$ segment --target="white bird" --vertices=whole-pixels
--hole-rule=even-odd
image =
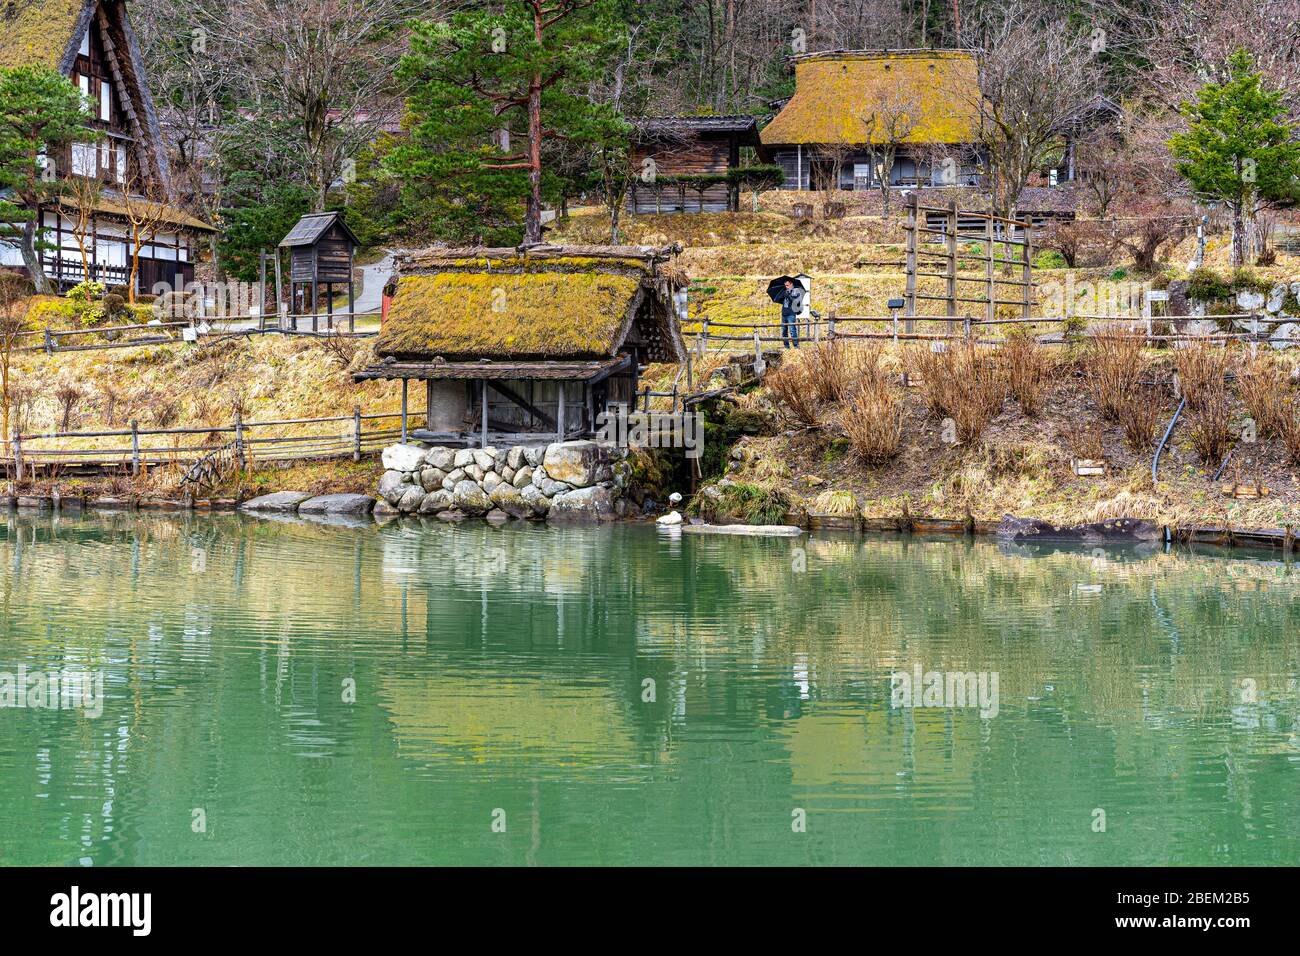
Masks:
[[[679,492],[674,492],[670,494],[668,499],[670,503],[674,505],[679,504],[682,500],[682,496]]]

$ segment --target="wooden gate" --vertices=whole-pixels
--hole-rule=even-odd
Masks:
[[[943,206],[922,205],[915,191],[907,197],[905,318],[907,332],[913,332],[912,316],[938,314],[929,308],[918,313],[917,300],[943,302],[946,315],[952,317],[951,333],[959,317],[972,316],[971,306],[982,308],[984,321],[994,322],[998,305],[1018,306],[1021,319],[1030,317],[1034,303],[1034,284],[1031,278],[1032,248],[1031,223],[979,211],[959,210],[955,200]],[[944,279],[944,294],[918,293],[918,278]],[[982,265],[982,276],[960,276],[957,271],[961,260],[972,260]],[[980,252],[960,250],[959,241],[980,242]],[[922,236],[933,236],[937,239],[922,243]],[[1012,298],[1009,289],[1019,290]],[[997,266],[1004,267],[999,276]]]

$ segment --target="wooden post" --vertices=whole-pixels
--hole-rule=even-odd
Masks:
[[[559,391],[558,393],[557,412],[557,442],[563,442],[565,435],[565,383],[561,380],[558,384]],[[633,405],[635,408],[635,398]]]
[[[709,320],[706,316],[703,320],[701,335],[696,339],[699,346],[701,357],[707,348],[707,341],[709,333]]]
[[[241,470],[245,469],[246,461],[243,434],[242,414],[236,409],[234,419],[235,447],[237,458],[239,462]]]
[[[140,468],[139,447],[139,437],[138,422],[134,419],[130,421],[131,431],[132,459],[132,476],[138,476]]]
[[[949,202],[945,220],[945,247],[947,262],[946,301],[946,315],[954,318],[957,314],[957,206],[955,198]],[[955,323],[950,321],[948,325],[948,333],[951,337],[955,332]]]
[[[407,441],[408,425],[408,379],[402,378],[401,403],[401,441],[404,445]],[[484,398],[486,401],[486,391],[484,391]],[[486,409],[485,411],[485,421],[486,419]]]
[[[44,331],[44,346],[47,353],[48,354],[52,355],[56,348],[53,334],[50,329],[46,328]]]
[[[283,330],[282,284],[281,265],[281,255],[277,247],[274,258],[275,296],[276,311],[277,313],[277,321]]]
[[[15,483],[20,482],[22,477],[23,462],[22,453],[21,436],[16,423],[12,433],[12,445],[15,468]]]
[[[907,233],[906,258],[905,314],[907,318],[905,324],[905,331],[911,333],[914,328],[914,322],[912,318],[916,313],[918,234],[918,195],[914,192],[908,195],[907,207],[907,219],[905,227]]]
[[[987,302],[985,306],[985,320],[991,322],[996,318],[996,309],[994,247],[994,234],[992,213],[985,218],[985,285]]]
[[[756,361],[760,361],[762,358],[762,348],[759,329],[754,329],[754,341],[755,357]]]
[[[361,458],[361,452],[362,448],[361,439],[361,432],[362,426],[360,405],[354,406],[353,423],[353,437],[354,441],[353,462],[359,462]]]
[[[693,353],[688,349],[686,356],[686,380],[688,393],[693,393]]]
[[[1031,307],[1032,285],[1031,271],[1032,263],[1032,224],[1031,220],[1025,220],[1023,229],[1022,264],[1022,318],[1029,318],[1032,311]]]
[[[267,254],[265,250],[259,250],[259,284],[258,291],[259,313],[259,330],[266,330],[266,285],[267,271],[266,262]]]
[[[486,448],[488,444],[488,430],[489,426],[488,417],[488,388],[486,379],[480,379],[481,391],[481,447]]]

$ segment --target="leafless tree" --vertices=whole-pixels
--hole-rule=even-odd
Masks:
[[[914,91],[897,82],[892,85],[881,87],[868,98],[868,105],[863,119],[866,129],[866,139],[874,173],[878,177],[882,200],[883,215],[889,216],[892,172],[899,150],[916,128],[921,107]]]
[[[963,21],[963,45],[979,50],[979,110],[981,119],[978,137],[993,174],[992,191],[994,208],[1001,216],[1008,216],[1034,171],[1039,168],[1079,116],[1101,91],[1101,75],[1090,31],[1069,24],[1052,7],[1012,0],[992,0],[981,8],[981,16]]]
[[[146,178],[133,170],[126,178],[119,201],[126,220],[131,267],[127,284],[127,302],[135,304],[140,255],[144,247],[154,241],[165,220],[167,208],[167,196],[161,184],[152,177]]]
[[[83,279],[89,283],[93,278],[90,263],[94,216],[99,206],[103,191],[102,182],[95,177],[74,175],[68,178],[66,196],[72,206],[71,231],[79,252],[83,268]]]

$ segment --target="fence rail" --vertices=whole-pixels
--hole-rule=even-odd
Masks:
[[[17,481],[39,470],[128,470],[133,476],[152,467],[171,465],[196,465],[192,458],[207,456],[228,443],[241,468],[260,462],[274,462],[351,457],[354,461],[403,437],[407,425],[403,412],[362,414],[358,406],[351,415],[252,422],[245,422],[238,416],[227,426],[141,429],[134,420],[126,430],[13,434],[3,445],[0,459]],[[334,433],[286,435],[259,435],[256,430],[294,426],[331,424],[344,426]],[[124,443],[86,447],[79,443],[107,439],[124,439]],[[400,419],[400,424],[367,429],[365,423]],[[206,440],[181,444],[184,436],[205,436]],[[33,447],[51,442],[62,443],[62,447]],[[158,436],[169,436],[174,442],[158,441]],[[422,416],[425,411],[417,410],[406,414]]]
[[[14,351],[56,353],[60,352],[91,351],[165,344],[177,344],[228,337],[235,335],[278,334],[323,337],[365,338],[377,335],[377,330],[356,331],[352,321],[347,332],[331,321],[322,330],[314,320],[312,329],[298,327],[309,320],[336,319],[342,317],[354,318],[351,313],[334,313],[333,317],[324,315],[283,315],[273,324],[258,321],[277,317],[254,314],[206,317],[196,322],[188,319],[63,330],[38,329],[19,332],[13,337],[17,343],[37,339],[39,344],[29,345],[17,344]],[[85,337],[111,335],[110,341],[81,343],[73,341]],[[186,329],[194,329],[192,341],[183,334]],[[142,337],[130,338],[126,336],[142,333]],[[363,316],[374,316],[374,313],[356,313]]]

